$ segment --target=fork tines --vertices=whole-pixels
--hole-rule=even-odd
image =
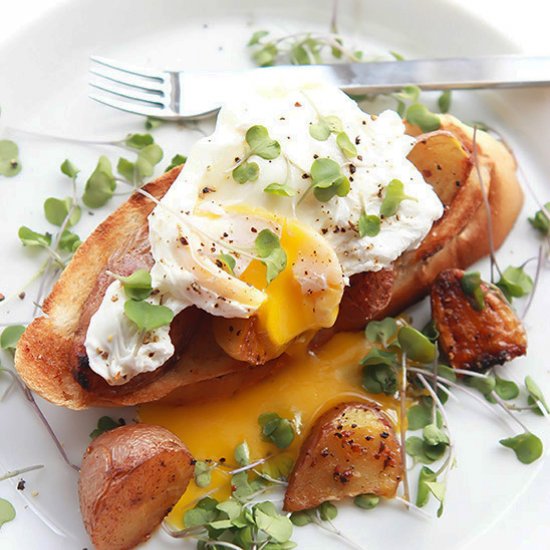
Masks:
[[[165,72],[119,64],[111,60],[92,55],[91,60],[89,85],[93,88],[89,94],[90,98],[106,105],[122,110],[147,116],[160,117],[165,116],[169,106],[171,87],[169,74]]]

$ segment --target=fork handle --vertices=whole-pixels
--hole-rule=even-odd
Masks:
[[[305,77],[308,72],[314,78],[324,79],[348,92],[356,94],[367,93],[382,93],[398,91],[407,85],[416,85],[425,90],[505,88],[550,85],[550,57],[505,56],[497,56],[466,58],[426,59],[401,61],[341,64],[297,67],[277,67],[262,69],[270,72],[302,71]]]

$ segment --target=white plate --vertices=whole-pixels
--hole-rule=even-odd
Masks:
[[[267,28],[278,31],[327,29],[332,2],[228,0],[159,0],[88,0],[70,3],[51,11],[0,48],[2,75],[2,137],[7,136],[6,126],[77,137],[116,138],[142,129],[142,120],[98,106],[86,99],[87,57],[95,53],[138,64],[190,68],[223,68],[249,66],[245,44],[253,30]],[[512,433],[506,421],[491,417],[474,402],[462,397],[461,403],[447,405],[458,450],[458,465],[450,477],[445,515],[440,520],[427,521],[391,502],[368,514],[345,506],[336,521],[338,527],[369,550],[403,547],[413,550],[453,549],[466,547],[543,548],[550,533],[547,518],[550,477],[544,459],[529,467],[520,465],[510,452],[498,445],[497,440]],[[42,462],[46,468],[26,475],[26,490],[15,491],[16,480],[0,484],[0,495],[14,502],[19,516],[0,530],[0,548],[82,549],[90,544],[81,524],[76,495],[76,474],[62,463],[54,446],[20,393],[14,391],[0,406],[0,471]],[[398,0],[342,2],[341,31],[365,50],[376,54],[395,49],[408,55],[468,55],[512,52],[514,48],[506,39],[455,6],[436,0],[424,0],[407,4]],[[102,151],[116,159],[117,151],[13,136],[20,145],[24,170],[14,179],[0,178],[1,293],[14,293],[36,268],[39,261],[31,251],[22,249],[15,234],[22,223],[41,231],[48,229],[41,207],[45,197],[69,194],[68,183],[57,168],[67,156],[88,174]],[[550,167],[547,151],[550,95],[546,90],[514,92],[456,94],[453,112],[465,120],[483,120],[500,129],[509,139],[525,172],[541,198],[548,201],[549,189],[544,187]],[[504,368],[509,376],[520,381],[529,371],[550,394],[550,375],[546,363],[547,313],[550,309],[550,289],[545,275],[527,322],[530,338],[529,356]],[[72,412],[40,402],[73,461],[78,462],[101,411]],[[525,218],[536,209],[528,195],[525,209],[499,257],[502,265],[517,264],[536,253],[537,239]],[[156,131],[156,139],[165,149],[167,159],[176,152],[186,153],[200,134],[192,128],[167,126]],[[342,543],[313,528],[296,529],[294,538],[304,549],[340,547]],[[0,323],[26,321],[32,313],[33,289],[25,299],[0,308]],[[78,233],[86,235],[107,211],[84,216]],[[529,425],[549,443],[549,426],[542,418],[528,418]],[[181,547],[181,542],[175,543],[160,535],[148,544],[147,548]],[[487,261],[479,265],[487,274]]]

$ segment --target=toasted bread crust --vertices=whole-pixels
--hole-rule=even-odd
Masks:
[[[164,370],[150,382],[128,392],[102,392],[86,391],[73,375],[75,360],[75,342],[83,309],[110,260],[129,236],[139,233],[147,223],[147,217],[155,205],[150,199],[136,193],[101,224],[78,250],[44,304],[44,316],[34,320],[20,339],[15,358],[16,367],[21,377],[30,388],[54,403],[75,409],[97,406],[125,406],[158,400],[167,396],[192,394],[196,398],[197,392],[186,390],[194,384],[216,379],[223,385],[225,376],[248,369],[248,365],[234,360],[225,355],[212,338],[210,328],[200,324],[195,340],[174,364]],[[390,299],[379,300],[377,311],[369,311],[363,322],[399,312],[425,295],[441,270],[451,267],[464,268],[487,254],[489,250],[487,235],[487,209],[473,200],[461,202],[462,216],[450,216],[455,232],[438,225],[432,236],[436,241],[427,240],[418,250],[405,253],[395,262]],[[523,194],[515,175],[516,161],[504,146],[482,131],[477,136],[479,174],[477,170],[471,170],[472,188],[479,185],[480,174],[490,202],[495,247],[499,246],[511,229],[523,204]],[[472,151],[472,129],[446,114],[442,119],[442,128],[454,134],[467,150]],[[175,168],[146,186],[146,191],[160,199],[176,178],[182,168]],[[346,318],[346,303],[357,305],[349,296],[343,300],[341,317]],[[257,368],[267,375],[275,367],[268,363]],[[351,325],[341,321],[338,326],[348,329]],[[349,311],[350,316],[357,317],[356,312]],[[212,384],[202,384],[208,389]]]

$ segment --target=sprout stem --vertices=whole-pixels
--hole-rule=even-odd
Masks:
[[[4,475],[0,476],[0,481],[3,481],[7,479],[15,477],[28,472],[33,471],[44,468],[44,465],[34,465],[32,466],[26,467],[6,472]]]

